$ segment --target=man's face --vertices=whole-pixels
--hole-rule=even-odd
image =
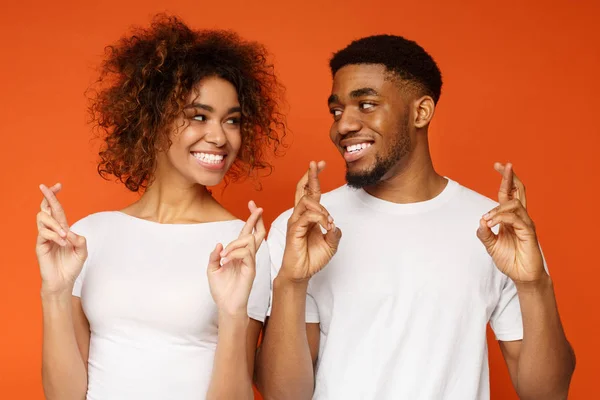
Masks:
[[[327,102],[334,120],[330,130],[330,137],[345,159],[347,168],[346,179],[349,186],[359,188],[371,186],[393,175],[395,168],[411,148],[411,140],[409,135],[410,115],[410,108],[400,89],[399,84],[382,64],[359,64],[348,65],[338,70],[333,79],[332,93]]]

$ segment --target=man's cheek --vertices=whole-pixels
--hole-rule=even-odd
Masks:
[[[337,128],[336,130],[335,124],[331,126],[330,131],[330,138],[333,143],[336,144]]]

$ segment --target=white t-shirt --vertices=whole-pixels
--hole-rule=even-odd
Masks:
[[[314,399],[327,400],[375,399],[380,400],[489,400],[489,378],[486,327],[489,321],[499,341],[522,340],[523,329],[519,302],[514,282],[498,270],[476,235],[480,217],[498,204],[450,180],[443,192],[431,200],[408,204],[396,204],[373,197],[364,191],[343,186],[322,196],[322,202],[343,232],[338,252],[327,266],[309,281],[305,321],[320,324],[320,345],[316,370]],[[268,240],[272,263],[272,280],[277,275],[283,256],[287,220],[292,213],[289,209],[272,224]]]
[[[218,333],[218,312],[210,293],[206,270],[209,256],[218,241],[225,246],[237,238],[244,224],[241,220],[194,224],[162,224],[133,217],[121,212],[100,212],[86,217],[72,226],[73,231],[86,237],[89,256],[74,286],[73,295],[81,297],[83,309],[90,324],[91,332],[88,366],[88,400],[163,400],[168,399],[187,400],[205,398],[211,377]],[[256,275],[248,305],[248,315],[255,320],[264,321],[269,302],[270,288],[268,248],[263,243],[257,254]]]

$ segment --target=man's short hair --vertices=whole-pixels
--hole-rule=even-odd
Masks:
[[[420,46],[415,42],[400,36],[388,35],[375,35],[356,40],[343,49],[335,53],[330,61],[330,67],[333,76],[343,66],[359,64],[380,64],[385,66],[388,71],[394,74],[403,81],[413,85],[425,95],[430,95],[436,104],[441,96],[442,81],[441,72],[432,57]]]

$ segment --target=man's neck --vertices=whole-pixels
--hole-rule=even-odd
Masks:
[[[442,192],[447,184],[447,179],[437,173],[434,168],[430,156],[429,151],[413,152],[404,159],[394,168],[390,171],[389,176],[384,177],[377,185],[363,188],[371,195],[390,202],[399,203],[412,203],[426,201],[434,198]]]

